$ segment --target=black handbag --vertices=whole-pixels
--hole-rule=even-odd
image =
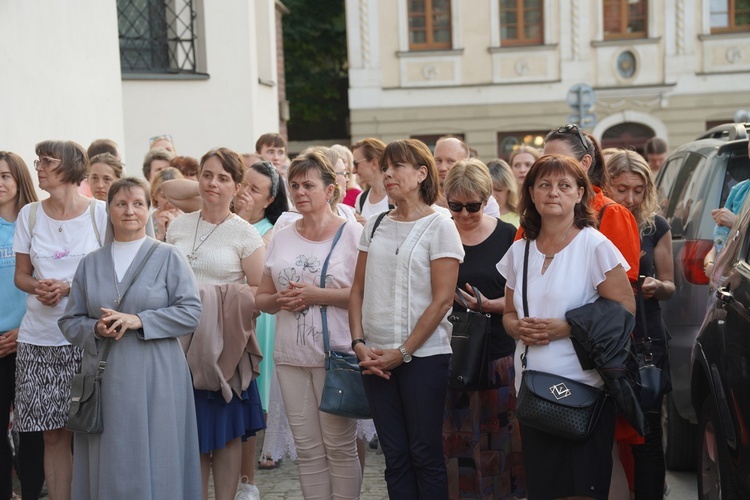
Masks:
[[[357,419],[371,419],[371,414],[369,405],[362,381],[361,369],[359,365],[359,360],[355,354],[345,353],[331,350],[327,320],[327,305],[320,305],[322,320],[322,333],[324,344],[326,375],[319,410],[331,414]],[[344,223],[339,229],[335,236],[330,250],[321,270],[320,286],[325,289],[326,273],[330,256],[343,231]]]
[[[113,343],[112,339],[106,339],[102,348],[97,369],[94,375],[79,373],[74,375],[71,380],[70,403],[66,425],[67,429],[74,432],[90,434],[99,434],[103,432],[101,381],[103,374],[106,370],[109,351]],[[119,300],[118,309],[120,308],[126,297],[131,286],[137,279],[146,263],[158,245],[158,242],[154,242],[134,274],[133,278]]]
[[[587,439],[595,427],[604,404],[606,396],[603,390],[554,374],[526,369],[526,356],[528,352],[528,345],[521,358],[523,368],[521,384],[516,403],[516,414],[519,421],[524,425],[555,436],[574,441],[582,441]],[[524,257],[522,298],[524,315],[528,318],[527,286],[529,243],[527,238]]]
[[[488,388],[488,377],[489,353],[491,330],[491,318],[490,314],[482,312],[480,293],[476,287],[472,287],[479,306],[479,312],[470,310],[458,288],[456,294],[464,309],[452,312],[448,318],[453,326],[451,341],[452,354],[449,381],[449,388],[453,390],[472,391]]]
[[[639,401],[643,411],[647,411],[656,409],[660,406],[665,384],[664,385],[662,370],[653,363],[652,340],[648,332],[647,320],[645,308],[645,303],[642,291],[642,283],[638,279],[637,288],[640,314],[644,338],[641,344],[636,343],[637,358],[639,364],[640,388]]]

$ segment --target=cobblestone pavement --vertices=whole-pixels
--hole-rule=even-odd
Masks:
[[[261,500],[304,500],[298,478],[297,465],[289,459],[284,459],[279,468],[268,470],[256,470],[255,477],[255,483],[259,490]],[[384,456],[369,448],[368,445],[367,451],[362,492],[361,496],[362,500],[386,500],[388,496],[383,474],[385,467]],[[214,500],[213,488],[211,488],[209,499]]]

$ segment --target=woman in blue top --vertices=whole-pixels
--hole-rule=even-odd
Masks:
[[[26,310],[26,294],[14,286],[15,256],[12,250],[16,219],[21,208],[28,203],[38,201],[27,166],[21,157],[11,152],[0,151],[0,287],[3,291],[3,299],[0,303],[0,429],[7,430],[11,406],[15,395],[15,356],[19,326]],[[22,494],[24,498],[38,498],[44,481],[43,460],[43,438],[41,432],[20,433],[21,443],[18,450],[18,458],[19,468],[23,468]],[[12,478],[13,458],[9,440],[0,438],[0,498],[12,498]]]

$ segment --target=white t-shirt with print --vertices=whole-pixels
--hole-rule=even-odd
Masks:
[[[377,218],[372,216],[365,225],[358,249],[367,253],[362,320],[367,345],[375,348],[392,349],[403,344],[426,309],[432,301],[431,262],[441,258],[454,258],[462,263],[464,255],[462,243],[453,221],[440,213],[435,213],[411,222],[398,222],[385,215],[371,240],[373,226]],[[450,342],[453,327],[448,320],[449,310],[432,335],[412,354],[418,357],[452,353]]]
[[[289,281],[309,283],[320,286],[322,266],[331,248],[333,238],[317,242],[306,239],[299,234],[294,223],[275,231],[267,252],[263,273],[272,278],[277,291],[289,287]],[[274,340],[274,362],[278,365],[309,366],[316,367],[324,366],[324,356],[320,306],[313,305],[298,313],[282,310],[276,313],[276,328]],[[339,240],[332,252],[327,271],[326,288],[348,288],[352,285],[358,252],[356,246],[363,228],[356,222],[346,222]],[[347,309],[328,306],[327,319],[331,348],[340,351],[351,352],[351,338]]]
[[[567,246],[557,253],[544,274],[541,271],[545,256],[537,249],[535,240],[530,242],[528,269],[528,285],[527,298],[530,317],[564,319],[567,312],[595,301],[600,296],[596,287],[606,279],[605,273],[620,265],[629,270],[628,263],[619,251],[603,234],[592,228],[583,228]],[[604,384],[596,369],[583,371],[570,338],[551,341],[548,345],[529,346],[527,358],[527,369],[549,372],[600,388]],[[525,243],[523,239],[515,242],[497,265],[497,269],[506,279],[506,285],[514,291],[513,302],[519,318],[523,318],[523,267]],[[521,341],[516,344],[516,373],[521,374],[520,356],[526,348]],[[521,377],[516,376],[516,385],[519,389]]]
[[[14,253],[29,254],[34,271],[33,276],[37,279],[55,279],[72,282],[80,260],[86,255],[99,247],[89,207],[79,216],[73,219],[62,221],[53,220],[44,212],[43,203],[38,203],[32,239],[29,230],[29,214],[31,203],[21,209],[17,220],[13,248]],[[55,307],[49,307],[39,302],[34,294],[29,294],[27,298],[27,310],[19,329],[18,342],[41,346],[60,346],[69,344],[58,327],[57,320],[64,312],[68,300],[65,296]],[[94,219],[102,239],[106,232],[107,218],[105,202],[96,201]]]

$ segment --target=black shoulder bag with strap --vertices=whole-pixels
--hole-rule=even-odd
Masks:
[[[326,375],[320,403],[319,410],[331,414],[357,419],[366,419],[371,418],[370,408],[364,389],[359,361],[356,355],[331,350],[327,318],[327,305],[320,305],[324,346]],[[346,223],[344,223],[336,233],[330,250],[321,270],[320,284],[321,288],[325,288],[326,274],[331,254],[339,239]]]
[[[555,374],[526,369],[526,357],[528,353],[528,345],[521,358],[523,368],[521,384],[517,399],[516,412],[519,421],[524,425],[555,436],[574,441],[585,441],[594,429],[604,404],[606,396],[602,390]],[[527,285],[529,250],[530,243],[527,238],[525,248],[523,270],[523,287],[522,296],[524,316],[528,318]]]
[[[110,339],[106,339],[100,353],[100,357],[97,370],[93,376],[81,373],[74,375],[71,381],[70,404],[66,427],[70,431],[89,434],[99,434],[103,432],[101,381],[103,374],[106,370],[109,351],[114,341]],[[121,307],[132,285],[136,281],[147,262],[159,243],[154,241],[151,247],[134,274],[133,278],[121,297],[118,308]]]
[[[453,326],[451,341],[452,354],[449,381],[449,388],[455,390],[472,391],[488,388],[489,353],[491,330],[491,317],[489,313],[482,312],[481,294],[476,287],[472,287],[474,294],[478,301],[479,312],[470,309],[457,286],[456,294],[463,306],[463,310],[453,310],[448,319]]]

